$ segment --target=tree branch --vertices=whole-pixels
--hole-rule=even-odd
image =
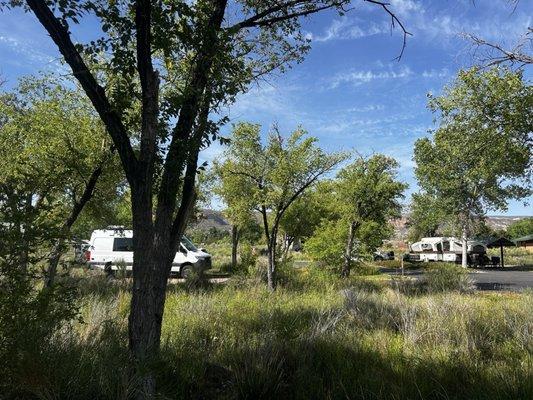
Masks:
[[[404,51],[406,47],[407,40],[407,36],[413,35],[409,32],[408,32],[403,24],[396,15],[389,9],[390,3],[380,1],[376,0],[363,0],[365,1],[382,7],[385,12],[390,15],[391,21],[391,31],[397,23],[400,27],[403,33],[403,38],[402,47],[399,55],[394,60],[400,61],[403,55]]]
[[[198,53],[196,64],[193,70],[191,81],[186,91],[178,120],[173,132],[164,167],[158,199],[158,205],[156,213],[156,224],[173,217],[180,177],[189,152],[186,151],[193,126],[199,111],[200,103],[205,90],[217,45],[218,35],[224,16],[227,0],[212,0],[213,11],[206,26],[202,45]]]
[[[264,18],[266,17],[280,11],[286,10],[291,7],[313,3],[312,1],[301,0],[297,1],[292,1],[274,6],[232,26],[228,30],[238,30],[244,28],[253,27],[270,26],[278,22],[312,14],[328,9],[340,6],[348,2],[345,0],[336,1],[322,6],[294,12],[279,16],[270,18]]]
[[[518,43],[510,50],[505,49],[501,45],[489,42],[472,34],[466,33],[461,34],[462,37],[472,42],[472,44],[478,48],[484,48],[499,55],[494,55],[488,54],[486,58],[480,61],[488,67],[505,63],[515,64],[516,63],[521,64],[521,67],[525,65],[533,64],[533,55],[528,54],[523,51],[524,47],[529,41],[530,45],[533,41],[533,28],[529,27],[528,31]]]

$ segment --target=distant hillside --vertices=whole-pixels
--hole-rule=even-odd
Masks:
[[[190,229],[207,231],[213,228],[220,230],[227,231],[231,231],[231,226],[224,216],[222,212],[217,210],[203,209],[202,208],[200,216],[197,217],[197,220],[191,223]],[[508,226],[517,221],[528,217],[526,216],[488,216],[486,220],[489,227],[495,230],[505,230]],[[408,215],[402,215],[402,217],[391,222],[395,230],[394,238],[398,240],[402,240],[406,238],[408,229],[407,225]]]
[[[513,223],[520,220],[529,217],[527,216],[486,216],[486,222],[489,227],[494,230],[505,230]],[[408,219],[408,215],[403,215],[400,219],[395,220],[391,222],[394,227],[395,231],[394,238],[397,240],[403,240],[407,238],[408,230],[407,223]]]
[[[189,229],[195,230],[207,231],[213,228],[220,230],[227,231],[231,231],[231,226],[227,220],[224,217],[222,212],[217,210],[203,209],[199,212],[201,213],[196,218],[193,222],[192,220]]]
[[[513,223],[520,220],[529,217],[525,216],[487,216],[487,225],[491,228],[495,230],[505,230]]]

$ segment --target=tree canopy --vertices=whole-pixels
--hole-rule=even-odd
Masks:
[[[283,137],[276,127],[269,133],[267,143],[263,144],[260,133],[260,126],[242,122],[234,127],[229,147],[224,153],[223,159],[216,164],[215,169],[221,181],[226,194],[224,198],[231,204],[241,207],[249,212],[256,212],[261,215],[265,237],[267,242],[269,254],[269,265],[268,274],[270,287],[274,288],[276,284],[275,279],[276,249],[281,220],[289,207],[325,174],[347,157],[341,153],[328,154],[318,147],[316,138],[307,136],[306,132],[300,128],[295,131],[287,138]]]

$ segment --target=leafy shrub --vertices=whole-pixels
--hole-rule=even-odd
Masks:
[[[32,278],[29,272],[22,268],[2,262],[0,266],[0,368],[2,372],[0,380],[0,391],[7,392],[19,385],[20,372],[24,370],[28,365],[39,364],[42,349],[47,346],[65,322],[74,320],[78,314],[78,309],[75,301],[76,293],[74,287],[58,284],[49,288],[40,288]]]
[[[311,237],[305,242],[304,249],[311,257],[314,260],[326,265],[334,267],[339,267],[343,261],[344,248],[348,233],[347,225],[340,221],[324,221],[316,230],[312,237]]]
[[[256,267],[258,257],[253,248],[249,243],[243,243],[240,247],[239,260],[236,273],[248,273],[252,269]]]

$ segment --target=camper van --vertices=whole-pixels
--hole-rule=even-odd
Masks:
[[[438,261],[460,263],[462,256],[462,241],[453,237],[426,237],[410,245],[410,251],[404,258],[409,261],[421,261],[425,262]],[[470,240],[467,243],[467,252],[469,264],[483,264],[485,261],[487,248],[484,243],[476,241]]]
[[[89,247],[85,253],[85,257],[89,265],[103,269],[109,273],[118,270],[120,266],[125,266],[126,271],[131,271],[133,264],[133,232],[130,230],[125,230],[118,227],[111,227],[107,229],[93,231],[89,243]],[[202,249],[198,249],[189,239],[183,235],[179,250],[174,257],[171,273],[178,274],[182,277],[186,277],[193,269],[204,270],[211,268],[211,255]]]

